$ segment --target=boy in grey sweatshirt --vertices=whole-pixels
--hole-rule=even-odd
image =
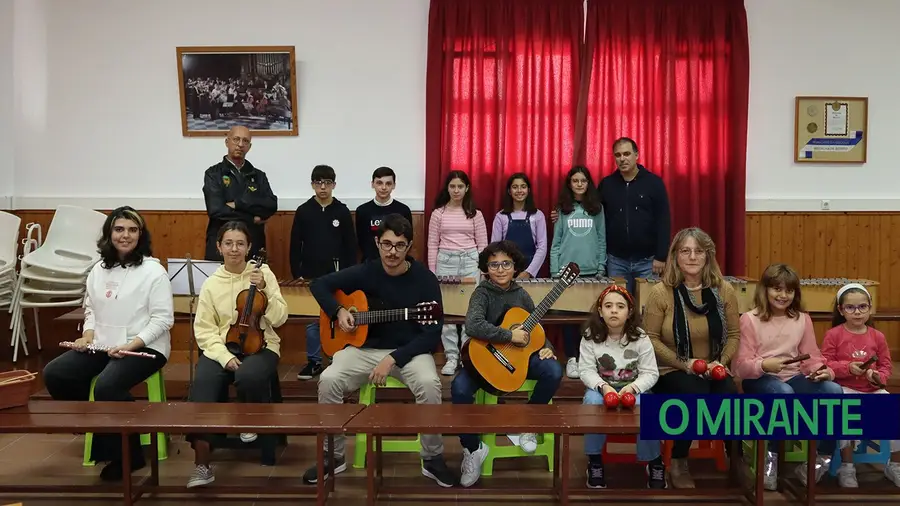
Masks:
[[[478,285],[471,295],[465,323],[469,335],[474,339],[479,339],[498,344],[508,343],[523,344],[527,342],[527,333],[521,329],[511,330],[499,327],[506,312],[513,307],[519,307],[531,313],[536,306],[527,291],[515,282],[515,276],[527,267],[524,256],[513,242],[505,240],[489,244],[479,255],[479,269],[489,276]],[[545,347],[530,356],[527,375],[528,379],[536,380],[536,384],[528,403],[533,404],[548,404],[558,388],[562,377],[562,366],[556,359],[552,345],[547,341]],[[460,484],[465,487],[473,485],[480,477],[482,465],[489,451],[478,435],[467,434],[459,436],[463,451]],[[480,387],[479,379],[464,367],[453,380],[451,390],[453,404],[473,404],[475,395]],[[520,447],[527,453],[533,453],[537,447],[537,434],[521,434]]]

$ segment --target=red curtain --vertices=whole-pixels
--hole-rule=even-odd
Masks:
[[[580,63],[584,21],[583,0],[431,0],[427,65],[426,118],[426,221],[449,170],[465,170],[471,178],[473,195],[490,229],[509,175],[521,171],[529,175],[537,205],[549,217],[549,210],[557,198],[562,175],[573,164]]]
[[[717,244],[717,257],[726,275],[744,275],[745,264],[745,173],[749,71],[749,45],[744,0],[588,0],[582,85],[578,114],[580,128],[576,142],[577,157],[603,177],[615,169],[611,143],[620,136],[633,137],[640,150],[639,162],[664,179],[670,197],[673,233],[685,227],[699,226],[710,234]]]

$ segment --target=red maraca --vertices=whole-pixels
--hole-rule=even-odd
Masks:
[[[621,403],[624,408],[631,409],[635,406],[636,402],[636,397],[632,392],[627,392],[621,395]]]
[[[620,399],[618,393],[614,392],[610,392],[604,395],[604,401],[607,408],[612,409],[616,408],[618,406]]]
[[[698,359],[693,362],[692,367],[694,373],[698,375],[702,375],[707,372],[707,362],[700,359]]]
[[[724,380],[727,376],[727,371],[725,367],[721,365],[717,365],[713,367],[710,374],[713,380],[719,381]]]

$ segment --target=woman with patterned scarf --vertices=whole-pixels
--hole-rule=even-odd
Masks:
[[[728,367],[738,348],[740,336],[740,317],[735,291],[724,279],[716,259],[715,245],[708,234],[698,228],[687,228],[677,233],[671,244],[661,282],[652,287],[643,314],[643,327],[653,343],[661,376],[652,391],[659,394],[737,394],[736,386],[730,374],[723,380],[714,380],[706,375],[698,375],[692,366],[696,360],[707,361],[709,371],[719,364]],[[671,465],[669,469],[671,485],[675,488],[696,488],[686,463],[692,440],[677,440],[673,444]]]

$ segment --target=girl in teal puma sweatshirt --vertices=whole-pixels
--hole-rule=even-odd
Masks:
[[[558,209],[559,217],[554,226],[554,233],[550,253],[550,274],[555,277],[562,268],[570,262],[578,264],[581,277],[605,276],[606,272],[606,245],[605,222],[599,193],[587,169],[582,166],[575,166],[568,173],[564,184],[560,191]],[[566,375],[571,378],[579,378],[577,361],[580,347],[580,336],[578,326],[564,325],[563,330],[563,340],[564,348],[567,358]]]

